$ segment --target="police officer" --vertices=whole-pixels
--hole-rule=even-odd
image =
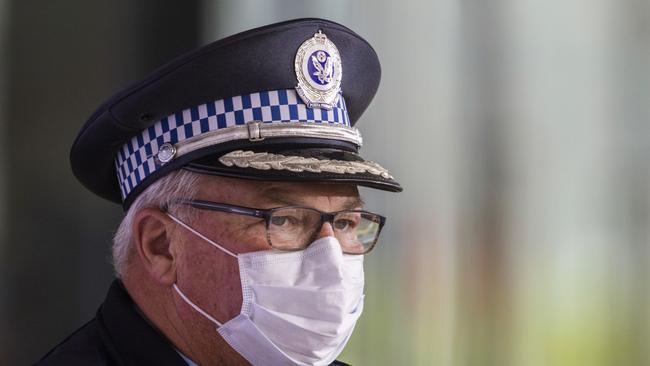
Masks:
[[[363,309],[363,258],[375,245],[386,218],[365,210],[356,186],[361,185],[389,191],[402,191],[400,186],[385,168],[358,155],[363,138],[354,126],[376,92],[380,78],[380,66],[374,49],[356,33],[338,24],[320,19],[301,19],[261,27],[217,41],[171,61],[142,80],[109,99],[86,121],[71,149],[71,167],[81,183],[97,195],[123,205],[126,214],[114,238],[113,255],[116,277],[95,317],[48,353],[37,365],[344,365],[336,359],[346,344]]]

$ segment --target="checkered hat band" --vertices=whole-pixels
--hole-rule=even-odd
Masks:
[[[340,96],[335,106],[330,110],[306,107],[294,89],[266,91],[219,100],[190,108],[163,118],[133,138],[119,149],[115,160],[118,180],[123,201],[130,192],[148,176],[163,166],[156,158],[160,146],[166,143],[174,144],[205,133],[238,125],[243,125],[254,120],[270,123],[292,122],[338,124],[349,127],[350,123],[345,104],[344,98]]]

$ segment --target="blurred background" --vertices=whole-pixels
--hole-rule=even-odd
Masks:
[[[95,313],[113,276],[108,256],[111,237],[122,215],[120,207],[91,195],[73,177],[68,164],[68,150],[82,123],[105,98],[175,56],[203,44],[246,29],[296,17],[324,17],[345,24],[369,40],[379,54],[384,72],[379,92],[358,125],[365,139],[364,156],[383,163],[406,188],[400,195],[363,190],[368,206],[390,217],[379,248],[366,258],[367,283],[366,310],[341,360],[357,365],[650,365],[650,3],[646,0],[443,0],[215,1],[82,1],[0,0],[0,365],[30,365]]]

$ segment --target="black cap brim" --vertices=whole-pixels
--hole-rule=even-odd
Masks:
[[[379,167],[376,163],[364,159],[354,152],[329,148],[305,148],[301,149],[266,149],[262,151],[256,151],[248,150],[251,156],[256,156],[257,168],[252,167],[251,163],[244,167],[233,164],[225,165],[223,157],[228,154],[219,156],[213,155],[193,161],[187,165],[185,169],[202,174],[215,175],[263,181],[288,181],[355,184],[392,192],[401,192],[403,187],[389,174],[380,174],[372,167]],[[366,165],[370,168],[364,171],[342,172],[350,163],[360,166]],[[284,166],[278,163],[278,157],[292,164],[290,166]],[[336,168],[328,171],[320,168],[321,164]],[[260,160],[272,160],[274,164],[259,164]]]

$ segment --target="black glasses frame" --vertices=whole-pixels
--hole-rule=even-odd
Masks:
[[[273,246],[270,236],[270,220],[274,212],[284,209],[293,208],[297,208],[306,209],[320,213],[320,222],[319,229],[326,221],[334,227],[334,219],[338,214],[346,212],[360,213],[370,215],[379,226],[374,240],[367,250],[362,253],[349,253],[347,254],[358,255],[366,254],[372,250],[375,246],[386,220],[384,216],[364,210],[343,210],[332,212],[326,212],[310,207],[295,205],[278,207],[267,209],[254,208],[223,203],[201,200],[195,200],[180,199],[169,202],[160,209],[168,212],[169,205],[176,204],[188,205],[197,209],[221,212],[243,215],[261,218],[265,219],[266,227],[266,238],[269,245]]]

